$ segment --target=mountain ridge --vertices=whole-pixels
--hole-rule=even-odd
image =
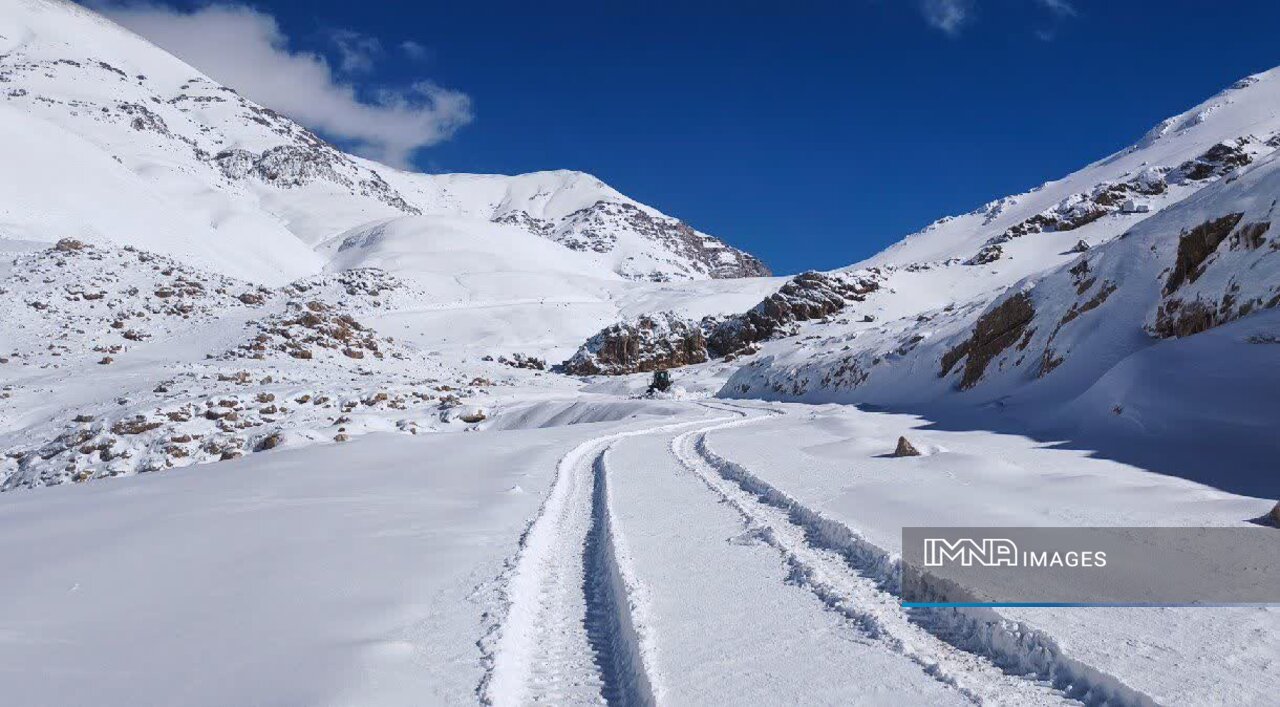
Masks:
[[[38,145],[9,144],[17,164],[8,183],[12,208],[0,212],[5,237],[53,242],[66,235],[96,242],[142,246],[229,274],[279,284],[319,271],[324,263],[307,249],[343,231],[386,217],[447,214],[511,224],[581,252],[629,280],[696,279],[768,275],[768,269],[757,259],[648,206],[627,198],[592,175],[564,170],[514,175],[439,175],[408,173],[342,152],[310,130],[216,82],[133,33],[84,8],[62,0],[15,0],[15,8],[0,21],[0,85],[8,108],[5,135],[45,135]],[[20,178],[33,172],[84,174],[76,191],[93,196],[67,208],[49,181]],[[144,223],[165,235],[144,236]],[[132,202],[127,210],[112,204]]]

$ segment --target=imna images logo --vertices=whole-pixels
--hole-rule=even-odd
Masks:
[[[1013,540],[1006,538],[942,538],[933,537],[924,539],[923,563],[925,567],[941,567],[950,563],[966,567],[1106,567],[1106,551],[1090,550],[1085,551],[1073,550],[1020,550]]]

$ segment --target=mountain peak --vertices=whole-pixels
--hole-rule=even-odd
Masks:
[[[739,277],[769,273],[757,259],[654,209],[624,196],[593,175],[566,169],[517,175],[421,174],[401,171],[341,151],[310,130],[220,84],[137,35],[80,6],[58,0],[19,0],[0,20],[0,75],[6,88],[0,108],[0,129],[22,142],[6,146],[12,157],[5,181],[13,202],[24,206],[5,215],[6,236],[51,242],[68,235],[94,242],[138,245],[234,276],[275,284],[320,271],[325,262],[313,247],[351,229],[383,219],[430,214],[474,219],[481,230],[488,221],[511,225],[589,255],[598,264],[630,279],[658,280]],[[53,175],[70,175],[85,197],[65,204],[66,181]]]

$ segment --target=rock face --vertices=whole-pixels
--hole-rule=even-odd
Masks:
[[[630,279],[664,281],[680,277],[709,277],[715,279],[770,276],[770,271],[760,260],[713,237],[697,231],[678,219],[648,211],[634,204],[623,202],[601,200],[557,220],[537,218],[522,210],[507,212],[492,219],[496,222],[514,225],[559,243],[572,250],[606,254],[616,250],[622,237],[639,237],[661,248],[661,252],[676,256],[660,268],[645,270],[645,265],[629,265],[619,272]]]
[[[1280,305],[1280,288],[1269,282],[1265,275],[1255,275],[1256,269],[1269,256],[1277,251],[1276,242],[1264,249],[1271,226],[1270,220],[1249,221],[1239,211],[1210,219],[1180,234],[1174,263],[1166,279],[1158,312],[1148,331],[1161,338],[1179,338],[1193,335],[1240,318],[1252,312]],[[1220,271],[1211,280],[1226,280],[1225,284],[1195,287],[1210,270]],[[1234,270],[1240,274],[1224,278],[1222,273]]]
[[[795,277],[747,312],[721,320],[709,317],[697,323],[670,312],[642,316],[633,321],[614,324],[593,336],[560,369],[564,372],[577,375],[619,375],[678,367],[707,361],[711,358],[729,358],[754,351],[756,343],[793,333],[795,323],[826,317],[841,311],[851,301],[861,301],[879,286],[874,273],[850,274],[830,274],[807,272]]]
[[[1280,502],[1278,502],[1272,510],[1270,514],[1271,520],[1278,526],[1280,526]]]
[[[709,327],[708,347],[714,356],[724,356],[741,352],[756,343],[789,333],[795,323],[829,316],[842,310],[851,301],[864,301],[867,294],[878,289],[878,283],[872,274],[862,275],[827,274],[815,272],[806,272],[793,278],[746,313],[728,318]]]
[[[1009,298],[977,320],[971,337],[946,353],[942,360],[942,369],[939,375],[944,378],[960,360],[967,358],[958,387],[962,390],[972,388],[982,377],[989,362],[1018,341],[1036,314],[1027,293],[1019,293]]]
[[[1167,193],[1170,183],[1200,182],[1225,176],[1237,169],[1252,163],[1255,158],[1245,149],[1256,142],[1253,138],[1245,137],[1219,143],[1198,156],[1175,167],[1148,167],[1126,181],[1100,183],[1089,192],[1070,195],[1050,209],[1032,216],[990,239],[979,252],[965,262],[970,265],[988,264],[1000,259],[1003,254],[998,245],[1024,236],[1044,232],[1057,232],[1074,230],[1115,212],[1125,210],[1124,203],[1132,197],[1148,197]]]
[[[670,311],[651,315],[643,315],[633,320],[617,323],[606,328],[592,337],[567,361],[560,366],[563,372],[575,375],[620,375],[675,367],[704,362],[709,358],[704,334],[698,323],[682,318]]]
[[[898,440],[896,448],[892,456],[895,457],[907,457],[920,456],[921,454],[904,436],[900,436]]]

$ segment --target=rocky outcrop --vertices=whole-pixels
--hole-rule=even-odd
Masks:
[[[1218,292],[1197,292],[1193,286],[1218,259],[1232,256],[1225,251],[1240,251],[1234,257],[1263,248],[1271,222],[1262,221],[1241,223],[1244,214],[1236,212],[1206,221],[1180,235],[1175,261],[1166,278],[1158,311],[1150,332],[1161,338],[1178,338],[1193,335],[1242,317],[1253,311],[1280,306],[1280,288],[1272,287],[1270,293],[1249,297],[1241,294],[1241,282],[1235,279],[1225,290]]]
[[[287,303],[285,312],[249,323],[258,331],[252,339],[226,353],[223,358],[264,359],[274,355],[285,355],[297,359],[310,360],[324,354],[335,356],[339,354],[352,359],[364,359],[366,354],[379,360],[385,355],[383,348],[388,342],[377,337],[373,331],[360,323],[347,313],[336,310],[333,306],[319,300],[304,302],[296,300]]]
[[[1035,310],[1028,295],[1020,291],[977,319],[971,337],[945,353],[941,362],[940,377],[945,377],[960,360],[965,360],[962,377],[958,384],[958,389],[965,390],[971,388],[981,379],[990,361],[1017,342],[1035,316]]]
[[[989,244],[984,246],[972,257],[964,261],[965,265],[973,266],[989,264],[998,260],[1003,256],[1003,247],[996,244]]]
[[[359,167],[347,156],[323,142],[302,144],[286,144],[273,147],[257,154],[241,149],[224,150],[214,155],[211,159],[228,179],[239,180],[252,177],[279,188],[296,188],[315,181],[326,181],[339,185],[364,196],[375,198],[407,214],[420,215],[422,210],[410,204],[375,171]]]
[[[1250,140],[1246,138],[1240,138],[1235,140],[1218,143],[1201,155],[1178,166],[1175,172],[1177,176],[1190,180],[1197,181],[1222,176],[1240,167],[1247,165],[1252,161],[1252,157],[1242,149]]]
[[[841,311],[852,301],[862,301],[879,286],[875,273],[870,271],[860,274],[830,274],[807,272],[795,277],[747,312],[724,319],[706,318],[698,323],[668,312],[642,316],[633,321],[614,324],[592,337],[560,368],[563,372],[580,375],[619,375],[678,367],[722,357],[728,359],[754,351],[759,342],[793,333],[796,322],[825,318]]]
[[[681,317],[671,312],[663,312],[653,315],[643,315],[631,321],[620,322],[610,326],[593,336],[567,361],[559,366],[563,372],[575,375],[619,375],[677,367],[708,361],[708,354],[705,337],[699,323]]]
[[[1234,213],[1208,221],[1180,236],[1175,264],[1166,281],[1164,291],[1166,295],[1174,293],[1184,282],[1194,282],[1202,274],[1204,263],[1230,233],[1242,217],[1243,213]]]
[[[708,336],[708,347],[715,356],[724,356],[740,352],[756,343],[790,333],[795,323],[826,317],[841,311],[852,301],[864,301],[867,295],[880,287],[874,272],[869,272],[860,275],[832,274],[806,272],[793,278],[746,313],[728,318],[711,326]]]
[[[608,254],[617,247],[619,235],[626,233],[635,234],[658,245],[663,251],[677,257],[669,262],[691,276],[705,276],[715,279],[769,276],[771,272],[760,260],[713,237],[697,231],[680,220],[651,212],[629,203],[602,200],[568,215],[558,221],[537,218],[522,210],[505,212],[491,220],[495,222],[518,226],[530,232],[557,242],[573,250]],[[667,273],[628,271],[623,274],[633,279],[664,280],[671,279]]]

